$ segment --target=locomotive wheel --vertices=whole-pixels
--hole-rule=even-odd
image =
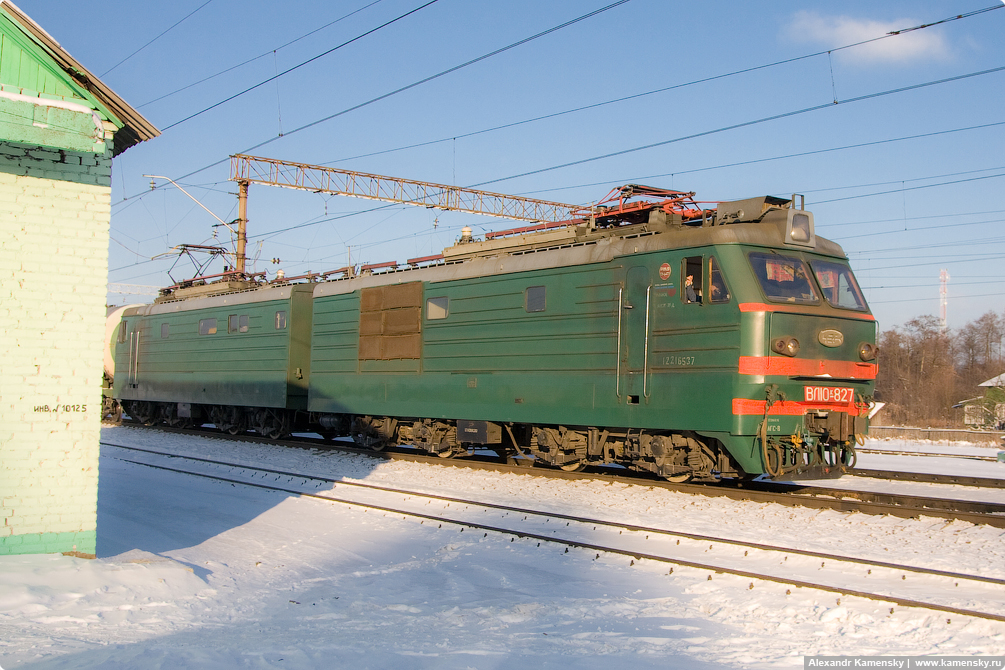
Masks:
[[[461,453],[465,453],[463,451],[456,449],[451,445],[446,436],[444,436],[439,442],[437,450],[433,451],[438,457],[444,459],[453,458]]]
[[[130,413],[134,419],[146,426],[152,426],[156,421],[155,417],[156,413],[156,408],[153,403],[145,401],[133,401]]]
[[[245,431],[245,418],[242,412],[237,407],[229,406],[218,406],[213,408],[211,415],[211,419],[218,430],[234,436]]]
[[[363,433],[355,433],[353,436],[353,442],[359,447],[372,450],[377,452],[381,452],[388,446],[388,442],[380,437]]]
[[[122,413],[122,407],[115,399],[108,397],[104,397],[102,404],[102,421],[110,423],[119,424],[121,423]]]
[[[558,466],[562,471],[569,472],[579,472],[585,469],[588,464],[580,460],[575,462],[568,463]]]
[[[380,438],[374,437],[365,438],[367,448],[377,452],[382,452],[388,445],[387,441]]]
[[[180,427],[184,420],[177,416],[177,405],[171,403],[163,405],[161,414],[162,414],[164,421],[169,427]]]
[[[663,478],[672,483],[683,483],[689,481],[692,477],[694,473],[688,472],[680,474],[672,475],[667,475]]]
[[[271,439],[279,439],[286,431],[286,427],[282,417],[276,415],[268,409],[258,409],[253,416],[253,428],[258,434]]]

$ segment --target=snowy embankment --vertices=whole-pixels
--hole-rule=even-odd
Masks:
[[[437,527],[372,511],[223,483],[124,463],[106,455],[101,462],[98,560],[56,556],[0,556],[0,665],[4,668],[330,667],[485,668],[548,667],[606,668],[801,667],[803,654],[1005,654],[1005,624],[906,608],[823,592],[723,575],[663,564],[577,550],[497,534],[461,533],[456,526]],[[105,428],[103,440],[456,496],[679,530],[1005,578],[1005,530],[934,519],[908,520],[729,501],[596,481],[555,481],[532,476],[493,473],[161,434],[129,428]],[[989,477],[1005,465],[977,462]]]

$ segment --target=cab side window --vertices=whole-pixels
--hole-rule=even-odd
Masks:
[[[682,262],[682,273],[681,284],[683,288],[681,292],[681,296],[685,303],[702,304],[703,288],[702,284],[703,276],[702,268],[703,264],[703,256],[693,256],[691,257],[685,257]]]
[[[710,271],[709,294],[709,302],[714,303],[724,303],[730,301],[730,294],[716,260],[714,257],[710,257],[709,264]]]

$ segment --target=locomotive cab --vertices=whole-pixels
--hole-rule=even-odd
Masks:
[[[839,476],[855,462],[855,443],[861,444],[868,429],[868,416],[876,370],[876,325],[860,288],[839,246],[815,235],[812,213],[765,199],[726,204],[724,217],[747,221],[744,210],[761,202],[762,243],[743,246],[745,261],[741,266],[750,278],[740,305],[743,340],[739,365],[739,380],[734,408],[734,434],[754,434],[754,445],[760,449],[765,472],[772,478],[788,480]]]

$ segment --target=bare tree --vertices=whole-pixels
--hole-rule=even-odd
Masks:
[[[952,341],[949,334],[943,332],[938,317],[927,315],[912,320],[900,329],[896,328],[882,333],[880,339],[881,355],[877,380],[877,395],[888,404],[887,419],[896,423],[935,425],[950,425],[953,420],[952,406],[956,391],[956,371],[954,366]]]

